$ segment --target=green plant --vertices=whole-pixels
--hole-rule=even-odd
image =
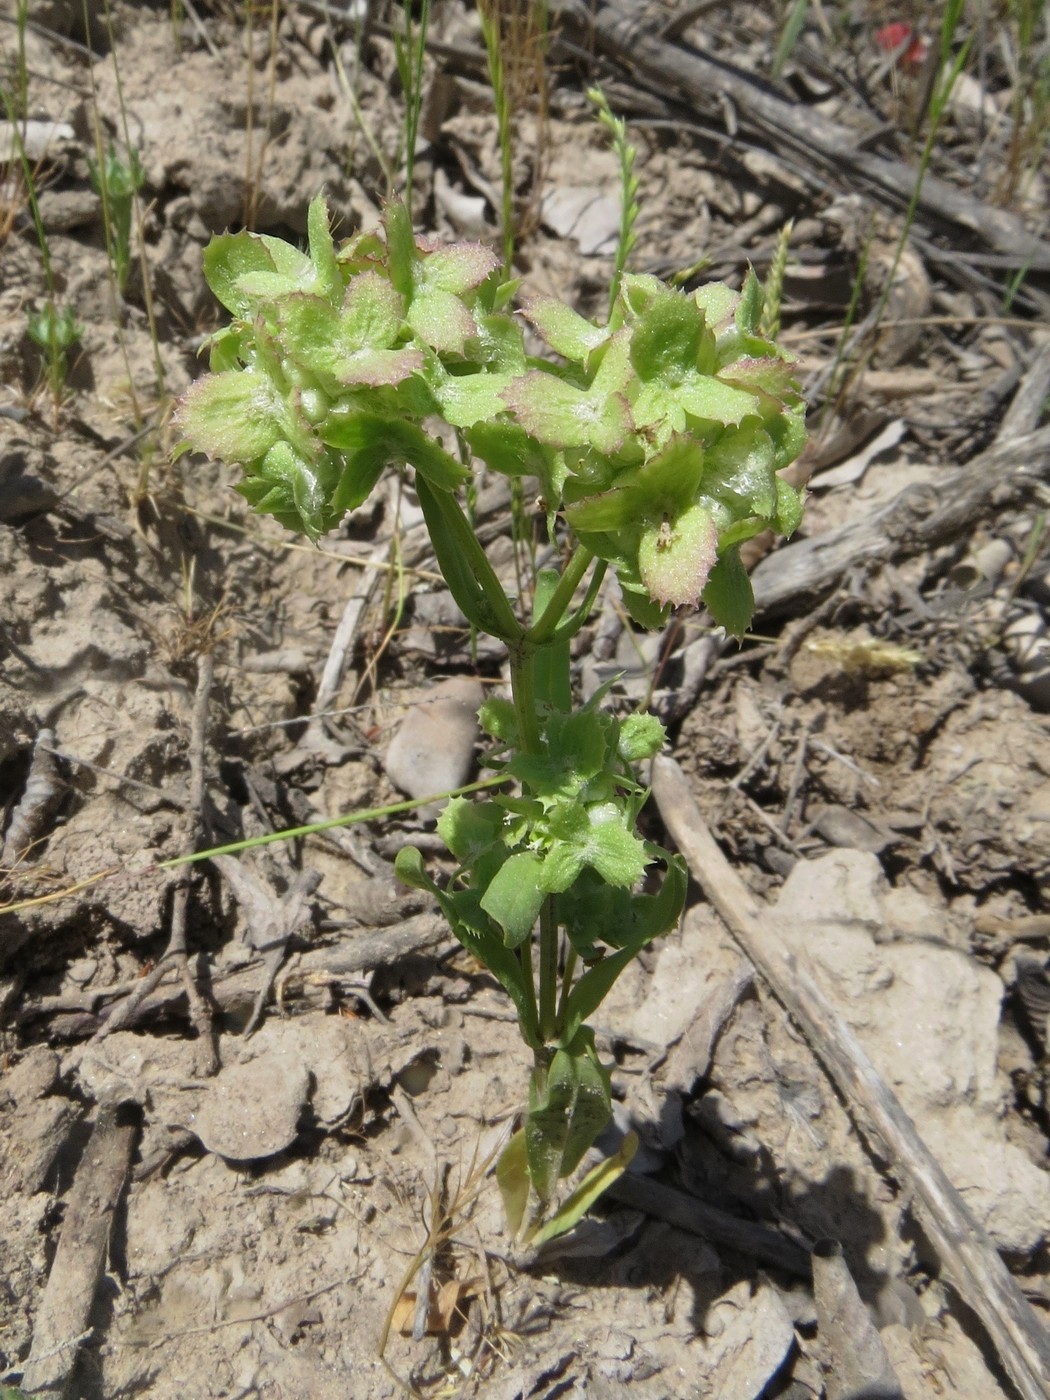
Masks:
[[[416,148],[423,99],[424,65],[430,14],[430,0],[420,0],[419,21],[413,26],[411,5],[404,6],[404,27],[393,31],[395,58],[405,100],[404,128],[405,156],[405,201],[410,213],[413,207],[414,177]]]
[[[957,82],[965,67],[972,43],[972,33],[955,52],[957,35],[963,19],[964,0],[947,0],[941,23],[938,74],[929,99],[929,128],[920,157],[915,183],[904,217],[903,226],[896,247],[892,264],[875,312],[875,325],[879,325],[890,296],[900,259],[914,223],[923,184],[933,156],[938,136]]]
[[[56,301],[49,299],[41,308],[28,316],[28,332],[32,340],[44,352],[46,377],[53,402],[57,406],[64,399],[68,368],[68,352],[81,338],[83,329],[70,306],[59,307]]]
[[[11,104],[13,111],[18,120],[24,122],[28,116],[29,111],[28,96],[28,69],[26,59],[26,38],[29,10],[28,0],[16,0],[14,18],[16,29],[16,52],[11,75],[15,91],[15,95]]]
[[[24,187],[32,215],[47,289],[47,301],[41,309],[28,315],[28,332],[31,338],[45,353],[45,371],[56,413],[64,395],[68,366],[67,352],[83,333],[70,308],[59,308],[56,281],[47,237],[40,211],[35,181],[10,96],[5,88],[0,87],[0,94],[20,163]]]
[[[264,163],[270,141],[276,102],[276,82],[280,7],[276,0],[269,0],[266,98],[262,138],[256,156],[255,125],[256,102],[255,43],[257,9],[260,18],[266,17],[266,0],[244,0],[246,75],[245,122],[244,223],[248,229],[254,228],[259,208]]]
[[[92,186],[102,199],[107,249],[118,288],[122,295],[126,288],[131,264],[131,230],[134,198],[145,182],[145,174],[136,149],[130,146],[126,160],[120,157],[111,142],[101,159],[87,158]]]
[[[1010,112],[1012,128],[1001,181],[996,193],[1001,202],[1008,202],[1041,166],[1050,134],[1050,38],[1046,0],[1007,0],[1004,7],[1007,24],[995,27],[997,45],[1006,64],[1010,78]]]
[[[803,29],[809,9],[809,0],[794,0],[785,18],[775,51],[772,64],[772,75],[774,79],[779,79],[787,62],[794,50]]]
[[[516,118],[522,113],[535,108],[536,136],[529,144],[533,194],[540,189],[544,167],[547,130],[548,98],[546,64],[549,18],[547,0],[479,0],[478,10],[496,112],[501,171],[501,229],[504,275],[510,278],[516,238],[521,230],[515,204],[514,170]]]
[[[637,149],[628,141],[625,122],[612,112],[605,94],[596,86],[588,90],[587,97],[597,108],[599,121],[609,134],[620,165],[621,197],[621,216],[616,249],[614,273],[610,283],[609,310],[613,314],[628,259],[638,239],[634,227],[641,210],[637,199],[639,183],[634,171]]]
[[[675,925],[686,894],[685,866],[636,829],[647,793],[635,767],[660,751],[665,730],[646,713],[617,717],[600,709],[601,695],[574,709],[569,676],[569,643],[589,615],[609,564],[617,571],[627,608],[642,625],[661,624],[675,607],[703,604],[736,636],[748,626],[754,601],[738,547],[763,529],[791,533],[801,515],[801,497],[777,475],[801,450],[805,428],[790,359],[758,333],[764,296],[752,272],[740,293],[718,283],[686,296],[653,277],[624,274],[607,325],[596,324],[550,296],[525,301],[522,312],[560,361],[529,359],[497,256],[478,244],[442,246],[415,237],[405,205],[390,203],[384,229],[335,247],[321,197],[309,209],[309,251],[247,232],[215,238],[204,253],[207,280],[234,320],[211,338],[211,372],[190,389],[177,411],[184,445],[242,465],[239,490],[254,507],[315,540],[368,498],[384,469],[409,466],[441,572],[470,624],[507,644],[512,698],[486,700],[479,717],[493,748],[484,761],[494,774],[479,797],[451,799],[437,823],[456,868],[439,884],[410,846],[396,860],[401,879],[432,892],[461,943],[492,972],[511,997],[533,1064],[524,1127],[510,1140],[497,1171],[512,1228],[537,1241],[570,1227],[627,1160],[631,1146],[601,1165],[556,1209],[557,1184],[573,1172],[611,1114],[610,1081],[587,1023],[623,969],[651,939]],[[427,427],[436,418],[460,435],[475,461],[512,478],[535,477],[562,565],[538,573],[530,611],[499,582],[460,503],[472,474]]]
[[[117,58],[118,47],[109,0],[103,0],[101,11],[112,62],[123,146],[128,153],[127,161],[118,156],[111,142],[107,148],[103,140],[95,67],[88,65],[96,159],[90,162],[92,180],[102,199],[105,237],[109,259],[117,339],[127,376],[127,389],[136,429],[136,438],[142,442],[138,481],[129,494],[136,508],[150,499],[150,465],[156,443],[154,432],[146,427],[148,411],[141,400],[125,334],[119,301],[125,291],[130,270],[131,229],[134,220],[140,263],[140,292],[150,334],[156,399],[153,415],[156,428],[166,419],[171,405],[165,389],[165,371],[161,354],[146,242],[142,201],[135,197],[145,184],[145,173],[131,139],[123,82]],[[87,0],[82,0],[81,9],[85,32],[89,31],[93,21]]]

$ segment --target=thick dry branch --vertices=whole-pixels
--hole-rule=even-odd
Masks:
[[[1050,427],[993,446],[956,472],[945,468],[936,483],[909,486],[884,508],[831,531],[797,541],[765,557],[751,575],[758,611],[768,614],[788,609],[795,612],[835,587],[848,570],[858,565],[892,561],[911,556],[957,537],[977,520],[1034,494],[1040,484],[1050,482],[1050,431]]]
[[[319,977],[339,979],[378,969],[405,957],[432,952],[451,940],[447,924],[438,914],[428,912],[407,919],[397,925],[362,930],[351,939],[337,945],[314,948],[300,956],[282,984],[285,998],[297,985]],[[98,1002],[91,1008],[65,1015],[49,1009],[52,1032],[70,1039],[99,1032],[110,1017],[121,1015],[121,1026],[134,1026],[159,1016],[184,1015],[187,1005],[186,988],[177,982],[155,987],[148,996],[136,1002],[131,1018],[122,1015],[123,1000],[106,1007]],[[206,993],[218,1011],[226,1015],[248,1016],[271,976],[265,955],[206,986]],[[27,1021],[42,1013],[29,1002],[20,1012],[20,1020]]]
[[[1050,1392],[1050,1338],[993,1245],[922,1140],[914,1124],[869,1059],[859,1041],[796,956],[784,948],[762,909],[726,860],[706,826],[681,768],[671,759],[658,757],[653,764],[653,790],[664,820],[701,888],[747,956],[801,1029],[845,1100],[865,1127],[876,1135],[895,1171],[911,1188],[925,1231],[935,1247],[947,1277],[983,1325],[1023,1400],[1046,1400]]]
[[[868,151],[857,133],[837,124],[822,114],[784,99],[763,80],[725,62],[708,58],[682,42],[671,43],[644,31],[645,16],[634,6],[599,5],[591,11],[579,0],[556,0],[552,8],[563,30],[570,26],[584,44],[592,37],[598,48],[663,97],[675,93],[700,110],[721,116],[725,100],[731,102],[741,129],[763,137],[773,150],[789,152],[818,167],[836,187],[854,191],[861,185],[901,210],[909,205],[919,174],[908,164]],[[1050,245],[1032,234],[1019,217],[991,206],[928,172],[919,194],[916,217],[931,229],[966,230],[1014,266],[1041,272],[1050,271]]]
[[[73,1369],[80,1345],[90,1336],[90,1318],[97,1288],[105,1269],[111,1222],[126,1184],[138,1129],[125,1112],[115,1107],[103,1107],[100,1111],[69,1194],[59,1244],[36,1319],[31,1350],[22,1378],[22,1389],[33,1394],[62,1391]]]
[[[608,1188],[608,1196],[633,1209],[640,1209],[648,1215],[728,1249],[749,1255],[765,1263],[800,1277],[810,1277],[809,1253],[782,1234],[760,1223],[741,1219],[682,1192],[642,1176],[626,1173]]]

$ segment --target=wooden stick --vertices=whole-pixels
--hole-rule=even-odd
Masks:
[[[297,986],[316,976],[341,978],[385,967],[400,959],[418,955],[436,955],[437,950],[454,942],[447,924],[441,916],[428,911],[387,927],[361,929],[354,937],[337,944],[312,948],[298,959],[287,981]],[[48,1003],[23,1005],[19,1018],[20,1024],[46,1014],[52,1034],[66,1040],[94,1034],[113,1016],[121,1013],[127,997],[106,1007],[103,997],[96,997],[90,1006],[75,1009],[65,1016]],[[267,976],[265,958],[258,958],[243,967],[217,978],[208,992],[218,1010],[225,1015],[250,1014]],[[134,1006],[134,1014],[122,1017],[122,1027],[141,1025],[147,1019],[186,1013],[185,987],[176,983],[158,986]]]
[[[59,1243],[35,1323],[31,1350],[20,1384],[27,1393],[62,1391],[73,1370],[80,1345],[91,1336],[90,1318],[97,1287],[105,1267],[112,1219],[126,1183],[138,1130],[133,1122],[124,1122],[118,1107],[101,1107],[92,1134],[78,1166],[68,1200]]]
[[[763,613],[783,611],[790,605],[793,612],[836,586],[848,569],[861,564],[889,561],[913,555],[958,536],[991,509],[998,510],[1037,491],[1050,477],[1050,428],[1045,427],[1021,437],[999,442],[956,471],[946,470],[934,482],[909,486],[884,507],[834,530],[788,544],[764,558],[751,575],[757,607]]]
[[[878,1137],[895,1170],[910,1185],[926,1233],[935,1247],[945,1273],[967,1306],[978,1315],[1023,1400],[1047,1400],[1050,1395],[1050,1338],[991,1242],[918,1134],[914,1124],[872,1064],[857,1038],[795,955],[784,948],[763,910],[727,861],[706,826],[681,768],[671,759],[658,756],[653,765],[652,787],[665,823],[703,891],[735,939],[800,1028],[856,1116]]]
[[[639,1209],[655,1219],[663,1220],[679,1230],[687,1231],[713,1243],[746,1255],[802,1278],[810,1278],[811,1264],[809,1252],[781,1233],[759,1222],[742,1219],[685,1193],[646,1177],[626,1172],[608,1188],[606,1195],[633,1209]]]

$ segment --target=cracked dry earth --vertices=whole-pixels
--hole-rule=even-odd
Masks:
[[[325,17],[323,6],[97,8],[40,0],[24,36],[40,214],[61,296],[82,323],[63,402],[52,405],[26,321],[47,287],[17,160],[0,152],[0,802],[5,810],[0,898],[0,1375],[32,1395],[347,1399],[393,1396],[610,1397],[844,1397],[860,1332],[876,1331],[900,1396],[1012,1397],[1014,1382],[926,1235],[906,1176],[830,1082],[814,1049],[698,892],[681,925],[626,972],[599,1015],[599,1051],[615,1065],[616,1132],[635,1126],[642,1144],[631,1173],[576,1232],[532,1258],[511,1249],[489,1166],[520,1102],[529,1064],[500,991],[450,939],[423,898],[395,884],[391,863],[405,836],[439,859],[428,809],[173,869],[165,858],[439,791],[474,773],[478,698],[504,679],[499,648],[471,638],[433,566],[409,483],[393,482],[315,549],[250,514],[231,488],[237,472],[170,455],[169,405],[197,373],[200,339],[219,319],[200,272],[201,247],[226,226],[297,236],[321,184],[346,230],[373,223],[400,155],[401,104],[389,14]],[[1050,853],[1050,671],[1040,629],[1050,590],[1040,519],[1046,448],[1032,488],[988,501],[951,534],[857,561],[789,603],[759,608],[755,639],[738,652],[688,616],[655,637],[633,634],[607,590],[574,658],[582,694],[614,678],[609,704],[654,705],[701,811],[789,950],[807,962],[1042,1316],[1050,1304],[1045,1054]],[[599,76],[639,142],[638,269],[665,275],[710,252],[710,275],[739,282],[749,258],[765,271],[779,227],[796,219],[783,325],[830,426],[814,438],[805,543],[873,518],[912,486],[936,493],[989,444],[1045,344],[1037,299],[1003,325],[996,296],[950,279],[928,240],[909,245],[878,356],[848,404],[821,397],[868,223],[893,244],[894,218],[713,119],[694,128],[612,56],[555,44],[548,120],[519,113],[520,269],[527,285],[601,312],[619,219],[617,165],[582,96]],[[440,236],[498,239],[499,150],[476,12],[449,0],[434,11],[417,174],[417,219]],[[143,164],[141,250],[124,296],[115,298],[88,156],[124,123]],[[751,7],[727,5],[702,35],[682,14],[676,37],[765,73],[778,31]],[[514,579],[509,493],[481,482],[478,530],[501,577]],[[814,63],[815,28],[789,77],[806,102],[848,120]],[[826,1240],[835,1240],[858,1292],[829,1295]],[[15,5],[0,2],[2,71],[16,71]],[[893,97],[882,58],[869,71],[877,101]],[[976,116],[959,107],[952,129],[963,151]],[[788,569],[791,546],[761,563],[767,579]]]

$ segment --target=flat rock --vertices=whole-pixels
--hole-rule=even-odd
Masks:
[[[1004,985],[994,972],[938,939],[944,924],[944,909],[930,905],[923,938],[880,944],[875,941],[888,922],[889,888],[874,854],[843,849],[793,867],[777,904],[777,920],[786,944],[806,962],[913,1119],[925,1141],[998,1246],[1020,1254],[1030,1254],[1050,1232],[1050,1178],[1005,1137],[1002,1120],[1003,1106],[997,1068],[999,1022]]]
[[[310,1076],[308,1068],[295,1055],[277,1052],[261,1055],[245,1063],[232,1065],[221,1070],[202,1097],[196,1113],[189,1116],[186,1126],[197,1135],[209,1151],[231,1160],[255,1160],[273,1156],[291,1145],[297,1134],[299,1120],[309,1094]]]
[[[415,699],[388,748],[385,760],[386,773],[394,785],[412,798],[440,794],[468,782],[473,766],[475,745],[479,732],[477,713],[484,697],[481,683],[469,677],[453,677],[430,688]]]

